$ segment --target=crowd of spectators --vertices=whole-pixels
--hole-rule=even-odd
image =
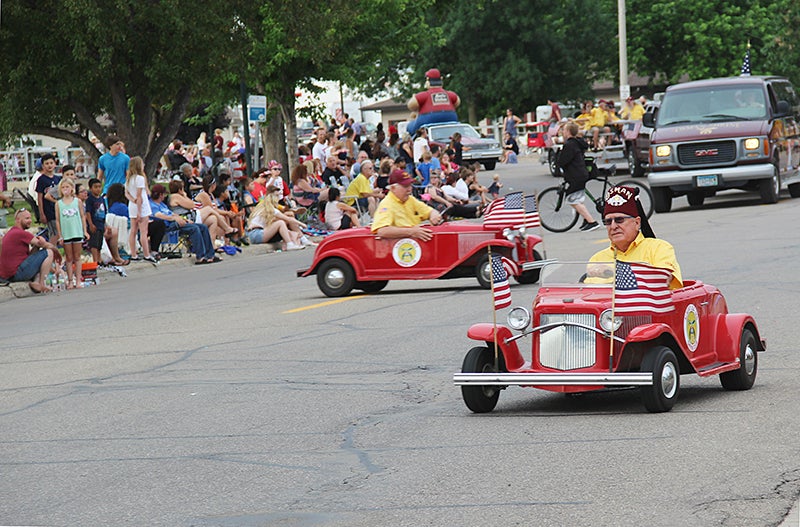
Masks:
[[[346,116],[340,121],[320,122],[312,141],[299,146],[297,163],[289,176],[276,160],[250,175],[245,173],[244,142],[237,132],[226,144],[219,129],[210,140],[202,133],[196,143],[188,146],[175,139],[161,161],[168,179],[149,188],[142,158],[127,156],[124,143],[114,134],[105,138],[96,176],[82,186],[76,179],[74,166],[59,166],[53,153],[42,155],[28,189],[35,210],[17,209],[12,229],[0,245],[0,278],[9,281],[27,281],[35,292],[49,291],[53,285],[42,276],[64,272],[68,288],[81,287],[80,261],[90,260],[99,265],[124,266],[138,259],[158,266],[164,248],[185,239],[198,265],[222,261],[222,254],[244,244],[275,243],[284,250],[299,250],[315,244],[308,236],[370,224],[378,202],[386,195],[388,181],[405,175],[414,181],[414,193],[438,210],[460,217],[477,217],[492,195],[476,180],[480,165],[462,163],[460,137],[453,137],[449,145],[430,144],[424,127],[413,136],[400,137],[393,125],[386,133],[380,124],[374,134],[368,135],[365,128]],[[36,218],[44,227],[38,235],[28,232]]]

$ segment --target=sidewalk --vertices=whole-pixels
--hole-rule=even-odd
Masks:
[[[145,261],[132,262],[128,265],[121,267],[128,276],[150,272],[158,272],[159,268],[166,268],[189,267],[194,266],[194,256],[185,254],[182,258],[171,259],[163,258],[157,266]],[[280,248],[280,244],[261,244],[241,247],[242,252],[235,255],[220,254],[224,261],[210,265],[216,268],[224,268],[228,260],[250,256],[267,254],[277,252]],[[18,282],[0,286],[0,304],[15,299],[35,296],[39,296],[31,290],[27,282]],[[128,279],[115,272],[99,268],[98,273],[99,285],[89,287],[102,287],[105,282],[111,280],[123,280]],[[313,252],[314,248],[310,247],[305,250]],[[64,292],[57,292],[54,294],[64,294]],[[316,242],[319,239],[313,238]]]

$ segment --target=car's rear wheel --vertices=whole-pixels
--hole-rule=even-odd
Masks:
[[[789,193],[792,198],[796,198],[800,197],[800,183],[793,183],[795,184],[790,184],[788,187]]]
[[[629,142],[627,149],[627,155],[630,175],[633,177],[641,177],[645,175],[645,172],[644,168],[636,155],[635,147],[636,146]]]
[[[653,384],[641,387],[642,402],[647,410],[654,413],[670,411],[678,397],[680,385],[680,370],[674,353],[670,348],[663,346],[655,346],[646,353],[641,365],[641,372],[653,372]]]
[[[770,204],[777,203],[779,199],[780,189],[780,175],[777,163],[773,163],[773,175],[768,179],[761,180],[759,183],[759,187],[761,202],[765,204]]]
[[[485,289],[491,289],[492,285],[492,278],[491,263],[488,254],[483,254],[479,259],[478,263],[475,268],[475,275],[481,287]]]
[[[700,207],[704,204],[705,194],[701,191],[692,191],[687,194],[687,201],[691,207]]]
[[[756,339],[752,331],[748,327],[742,331],[740,342],[740,350],[739,355],[740,365],[739,369],[721,374],[720,379],[722,386],[727,390],[748,390],[753,386],[756,377],[758,360]]]
[[[670,212],[672,204],[672,192],[670,188],[666,187],[651,187],[651,193],[653,197],[653,204],[655,212],[660,213],[665,213]]]
[[[499,398],[500,387],[496,386],[472,385],[461,386],[462,397],[466,405],[472,412],[479,413],[485,413],[490,412],[495,408]],[[474,347],[466,355],[462,365],[462,373],[495,373],[501,368],[495,368],[495,363],[493,354],[488,347]]]
[[[385,280],[381,281],[370,281],[358,282],[355,287],[367,293],[373,293],[378,292],[382,290],[387,286],[388,282],[389,281]]]
[[[339,258],[330,258],[321,263],[317,272],[317,282],[320,289],[326,296],[333,297],[339,297],[348,295],[352,290],[355,284],[355,274],[351,265],[343,259]]]
[[[548,152],[548,163],[551,175],[554,177],[560,177],[560,171],[557,164],[559,152],[551,148]]]

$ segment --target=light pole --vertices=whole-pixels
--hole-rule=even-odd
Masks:
[[[630,95],[630,87],[628,77],[627,47],[626,24],[626,9],[625,0],[618,0],[618,22],[619,52],[619,60],[620,78],[619,85],[620,103],[624,102]]]

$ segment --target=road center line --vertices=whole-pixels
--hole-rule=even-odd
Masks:
[[[369,295],[360,294],[362,295],[357,295],[340,298],[307,306],[293,309],[282,312],[282,314],[290,314],[332,305],[351,300],[358,299],[368,296]]]

